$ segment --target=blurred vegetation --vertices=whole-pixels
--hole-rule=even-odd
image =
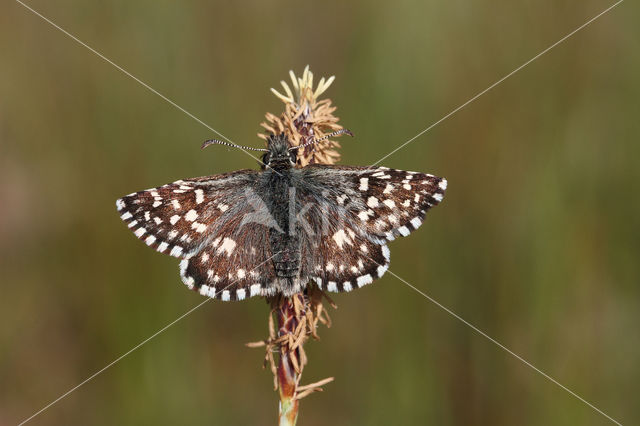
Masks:
[[[392,244],[392,270],[625,424],[639,424],[640,343],[637,326],[640,321],[640,220],[639,73],[640,7],[627,1],[383,162],[386,166],[445,175],[451,183],[443,204],[431,212],[420,232]],[[126,193],[179,179],[256,166],[243,152],[222,149],[200,152],[201,141],[217,136],[18,5],[5,1],[0,18],[0,265],[2,285],[0,335],[0,424],[16,424],[203,300],[180,283],[176,260],[149,250],[127,231],[115,211],[114,200]],[[374,4],[362,1],[288,2],[123,1],[101,2],[31,0],[30,5],[234,141],[258,146],[257,132],[264,113],[281,107],[268,88],[309,63],[316,76],[338,76],[327,95],[338,107],[342,123],[357,135],[343,141],[343,164],[369,165],[613,3],[602,1],[400,1]],[[322,342],[309,342],[306,381],[333,375],[337,381],[302,403],[300,425],[608,424],[607,420],[389,275],[368,288],[335,297],[334,328],[321,330]],[[263,353],[242,346],[266,335],[267,304],[254,299],[240,303],[210,302],[32,421],[37,425],[274,424],[276,408],[270,373],[260,369]]]

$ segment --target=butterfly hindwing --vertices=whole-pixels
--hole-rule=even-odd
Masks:
[[[382,277],[388,268],[390,259],[390,252],[386,244],[380,244],[369,239],[364,235],[358,234],[347,227],[338,230],[332,235],[325,235],[321,239],[318,251],[306,253],[302,249],[303,263],[307,253],[311,262],[307,269],[311,272],[307,275],[319,288],[334,292],[343,291],[350,291],[371,283],[375,280]]]
[[[258,295],[267,295],[275,293],[275,288],[272,284],[275,278],[271,249],[268,243],[268,228],[263,224],[251,222],[242,224],[242,217],[238,215],[229,220],[216,234],[198,253],[187,259],[182,260],[180,266],[180,274],[183,281],[189,288],[196,290],[201,294],[226,301],[233,300],[239,300]]]

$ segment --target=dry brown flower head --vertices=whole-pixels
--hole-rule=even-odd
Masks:
[[[286,133],[293,147],[306,143],[343,128],[338,123],[339,119],[333,114],[336,109],[328,98],[320,100],[320,96],[327,90],[334,80],[334,76],[327,78],[321,78],[314,91],[313,84],[313,74],[307,65],[301,77],[296,77],[293,71],[289,72],[293,89],[283,80],[281,82],[285,95],[272,88],[271,90],[285,105],[285,111],[279,116],[269,113],[265,114],[266,121],[260,125],[272,134]],[[336,149],[340,147],[339,143],[330,139],[306,147],[298,153],[298,166],[304,166],[311,163],[328,164],[334,164],[339,160],[340,156]],[[258,133],[259,137],[266,140],[269,135]]]

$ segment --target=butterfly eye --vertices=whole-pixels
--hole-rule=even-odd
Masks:
[[[262,161],[264,165],[268,164],[270,160],[270,154],[271,153],[267,152],[262,156]]]
[[[289,156],[292,163],[295,164],[297,160],[297,150],[291,150],[293,151],[289,151]]]

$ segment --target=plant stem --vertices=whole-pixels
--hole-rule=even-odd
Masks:
[[[299,359],[298,350],[290,351],[290,344],[284,343],[280,345],[279,360],[277,370],[278,385],[280,398],[279,405],[279,426],[295,426],[297,419],[299,402],[296,398],[296,390],[298,377],[292,356]],[[282,298],[277,308],[276,312],[278,323],[278,337],[292,335],[298,325],[294,304],[292,298]]]

